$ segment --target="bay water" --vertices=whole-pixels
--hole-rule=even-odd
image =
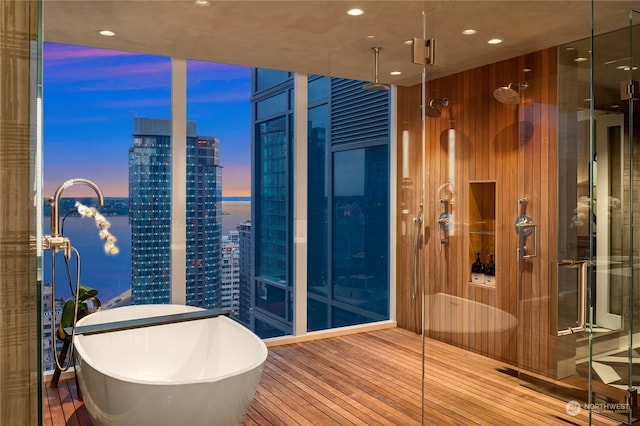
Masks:
[[[93,219],[69,216],[65,219],[63,228],[64,236],[69,238],[73,247],[77,249],[80,254],[80,281],[82,285],[98,290],[98,296],[104,303],[115,297],[131,287],[131,230],[127,216],[110,216],[106,218],[111,224],[110,232],[117,238],[118,255],[113,256],[105,254],[103,242],[99,237],[97,228]],[[228,234],[230,230],[235,230],[237,225],[251,218],[251,201],[223,201],[222,205],[224,213],[222,217],[222,235]],[[75,287],[76,273],[76,258],[75,253],[69,263],[68,272],[62,253],[56,255],[56,297],[71,298],[71,293],[69,283],[69,275]],[[43,254],[43,284],[51,284],[51,251],[46,250]],[[50,218],[46,216],[43,220],[43,231],[45,235],[50,233]]]

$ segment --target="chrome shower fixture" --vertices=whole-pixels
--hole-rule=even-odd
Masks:
[[[363,89],[369,91],[384,91],[389,90],[390,86],[388,84],[380,83],[379,80],[379,54],[383,47],[373,47],[372,49],[374,53],[374,71],[375,73],[374,78],[374,82],[363,86]]]
[[[495,99],[504,104],[509,104],[514,105],[520,103],[520,92],[528,88],[528,83],[525,81],[521,82],[515,83],[510,83],[506,86],[500,87],[493,91],[493,95]],[[517,90],[512,88],[513,85],[517,86]]]
[[[448,106],[449,104],[448,98],[444,98],[440,99],[432,99],[429,103],[424,112],[427,116],[431,117],[436,118],[441,116],[441,112],[436,106],[443,108]]]
[[[71,246],[69,240],[61,235],[59,231],[60,222],[59,219],[59,207],[61,194],[66,189],[74,185],[81,184],[89,187],[95,192],[100,206],[104,205],[104,196],[102,190],[93,182],[89,180],[80,178],[67,180],[61,185],[56,190],[53,197],[49,197],[47,201],[51,208],[51,223],[50,227],[51,235],[43,236],[43,249],[47,250],[51,249],[54,253],[62,249],[67,260],[71,254]]]

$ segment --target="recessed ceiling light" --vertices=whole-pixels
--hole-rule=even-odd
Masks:
[[[413,39],[407,39],[409,40],[405,40],[403,43],[403,44],[408,45],[413,45]]]
[[[614,105],[610,105],[610,108],[620,108],[620,106],[616,104],[612,104]]]
[[[530,72],[533,70],[530,68],[524,68],[522,71],[526,73],[526,72]]]
[[[368,39],[372,39],[376,37],[375,35],[367,35],[366,38]]]
[[[114,32],[110,30],[103,30],[99,31],[99,34],[103,36],[110,37],[111,37],[115,36],[115,32]]]
[[[200,6],[209,6],[210,2],[207,0],[195,0],[194,3],[195,5]]]
[[[502,43],[503,40],[498,38],[494,38],[487,41],[489,42],[486,43],[490,44],[495,45],[493,44],[498,44]]]
[[[588,60],[588,58],[584,57],[578,57],[573,60],[576,62],[583,62]]]
[[[390,75],[400,75],[403,73],[400,71],[394,71],[390,72]]]
[[[477,33],[477,31],[473,29],[466,29],[462,31],[462,34],[467,35],[473,35]]]
[[[347,14],[351,16],[359,16],[363,14],[364,14],[364,10],[358,8],[354,8],[347,11]]]

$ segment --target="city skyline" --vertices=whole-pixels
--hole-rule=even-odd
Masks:
[[[171,58],[45,42],[43,58],[44,75],[43,120],[44,196],[50,196],[60,184],[69,178],[84,177],[97,182],[108,197],[128,196],[128,150],[133,132],[132,123],[134,117],[170,118],[170,84]],[[187,64],[187,120],[197,121],[200,133],[214,136],[220,140],[220,163],[223,167],[223,196],[250,196],[251,156],[250,101],[250,69],[246,67],[189,60]]]

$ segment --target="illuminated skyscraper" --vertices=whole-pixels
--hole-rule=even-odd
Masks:
[[[134,118],[133,145],[129,150],[129,183],[132,265],[132,304],[161,303],[171,302],[171,120]],[[221,168],[219,164],[219,142],[216,138],[197,136],[195,122],[187,122],[186,209],[186,304],[207,308],[219,307],[221,294]]]
[[[239,314],[239,293],[240,253],[239,230],[231,231],[222,237],[222,257],[221,290],[222,294],[220,308],[227,310],[233,310],[232,317],[238,318]]]

